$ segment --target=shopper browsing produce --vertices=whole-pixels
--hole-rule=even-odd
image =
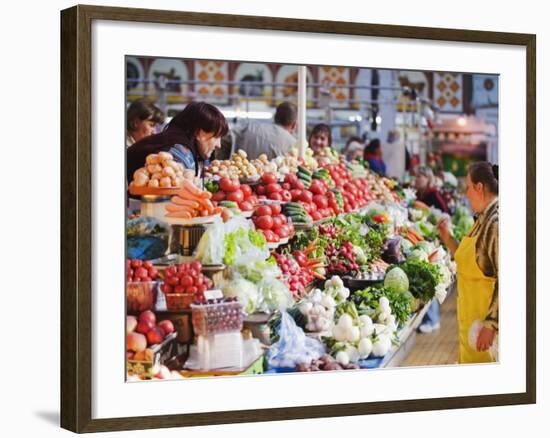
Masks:
[[[146,99],[138,99],[130,104],[127,110],[127,127],[126,146],[129,147],[138,141],[146,137],[153,135],[158,125],[164,123],[165,117],[164,113],[152,103]]]
[[[291,134],[295,131],[297,124],[297,109],[295,105],[289,102],[284,102],[277,106],[273,124],[247,122],[235,129],[235,149],[240,149],[245,152],[250,160],[255,159],[265,154],[269,160],[286,154],[296,145],[296,138]]]
[[[204,102],[192,102],[174,117],[163,132],[143,139],[127,149],[127,178],[128,182],[132,181],[133,175],[136,170],[144,166],[147,155],[163,152],[168,152],[173,155],[175,161],[183,164],[185,168],[193,171],[196,177],[202,173],[203,164],[220,145],[220,140],[228,131],[228,126],[224,116],[216,107]]]
[[[452,238],[447,220],[441,220],[438,226],[441,239],[455,256],[457,267],[458,289],[457,308],[459,328],[459,363],[477,363],[494,361],[488,350],[492,345],[498,332],[498,166],[485,162],[478,162],[470,165],[468,169],[466,195],[473,211],[479,215],[471,230],[459,243]],[[477,338],[476,349],[472,348],[469,343],[469,332],[472,324],[481,320],[482,327]]]

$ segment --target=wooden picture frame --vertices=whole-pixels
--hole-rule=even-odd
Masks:
[[[522,34],[404,26],[307,20],[283,18],[88,6],[76,6],[61,12],[61,311],[61,426],[75,432],[91,432],[281,420],[478,407],[535,403],[536,399],[536,231],[536,168],[535,164],[536,110],[535,35]],[[528,317],[526,321],[526,391],[522,393],[377,402],[206,413],[99,419],[92,419],[92,363],[90,354],[92,343],[92,260],[91,256],[92,238],[91,194],[92,164],[91,148],[92,116],[91,71],[92,67],[91,28],[93,20],[104,20],[271,30],[412,39],[524,46],[526,50],[527,105],[526,130],[527,159],[526,268],[526,309]]]

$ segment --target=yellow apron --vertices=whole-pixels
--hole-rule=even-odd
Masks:
[[[459,334],[459,363],[480,363],[493,361],[488,351],[479,352],[469,346],[468,337],[468,332],[472,323],[476,320],[482,321],[486,318],[492,298],[495,282],[494,278],[485,276],[478,266],[476,260],[476,246],[477,236],[471,237],[472,232],[477,226],[477,222],[468,234],[461,241],[455,253],[455,257],[457,268],[457,284],[458,288],[457,305],[457,311]]]

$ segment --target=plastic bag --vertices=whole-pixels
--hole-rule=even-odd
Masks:
[[[298,363],[308,363],[321,357],[325,352],[325,348],[321,342],[313,338],[307,337],[302,329],[296,325],[293,318],[285,311],[281,316],[281,322],[279,330],[279,340],[271,346],[266,356],[269,366],[277,368],[295,368]]]
[[[250,222],[242,218],[235,218],[226,223],[224,241],[225,248],[224,263],[228,265],[236,266],[252,264],[256,262],[266,260],[270,255],[269,250],[265,242],[265,238],[258,232],[252,229]],[[253,242],[251,239],[260,237],[262,243],[259,247],[257,242]]]
[[[208,265],[219,264],[223,263],[223,259],[225,254],[225,247],[224,243],[225,227],[221,218],[217,217],[212,224],[208,225],[198,244],[194,254],[195,258],[201,261],[202,264]]]
[[[470,327],[468,334],[468,341],[469,345],[472,349],[477,351],[477,341],[480,331],[484,327],[482,322],[478,320],[475,320]],[[491,357],[494,361],[498,361],[498,334],[495,334],[492,345],[490,346],[488,351]]]

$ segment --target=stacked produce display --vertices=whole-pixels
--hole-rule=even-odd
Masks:
[[[446,250],[438,243],[436,226],[443,213],[416,203],[412,191],[400,189],[395,181],[377,176],[359,163],[348,164],[334,151],[325,151],[317,160],[309,153],[303,160],[294,152],[269,162],[264,156],[250,162],[241,150],[226,162],[213,162],[206,172],[209,177],[201,190],[184,178],[176,180],[179,190],[166,201],[163,216],[154,218],[156,232],[174,227],[202,227],[191,257],[185,258],[168,250],[153,259],[148,251],[135,251],[127,266],[127,353],[129,362],[146,358],[148,366],[127,368],[133,379],[166,378],[207,374],[255,372],[329,371],[383,366],[400,345],[402,333],[433,299],[443,301],[453,280],[454,267]],[[460,209],[452,222],[454,236],[461,237],[470,223],[470,216]],[[171,342],[179,342],[186,338],[185,348],[169,348]],[[178,332],[178,340],[164,341],[173,331]],[[132,238],[148,239],[147,234],[133,232]],[[136,291],[136,283],[145,285],[141,297]],[[155,165],[150,158],[144,169]]]

